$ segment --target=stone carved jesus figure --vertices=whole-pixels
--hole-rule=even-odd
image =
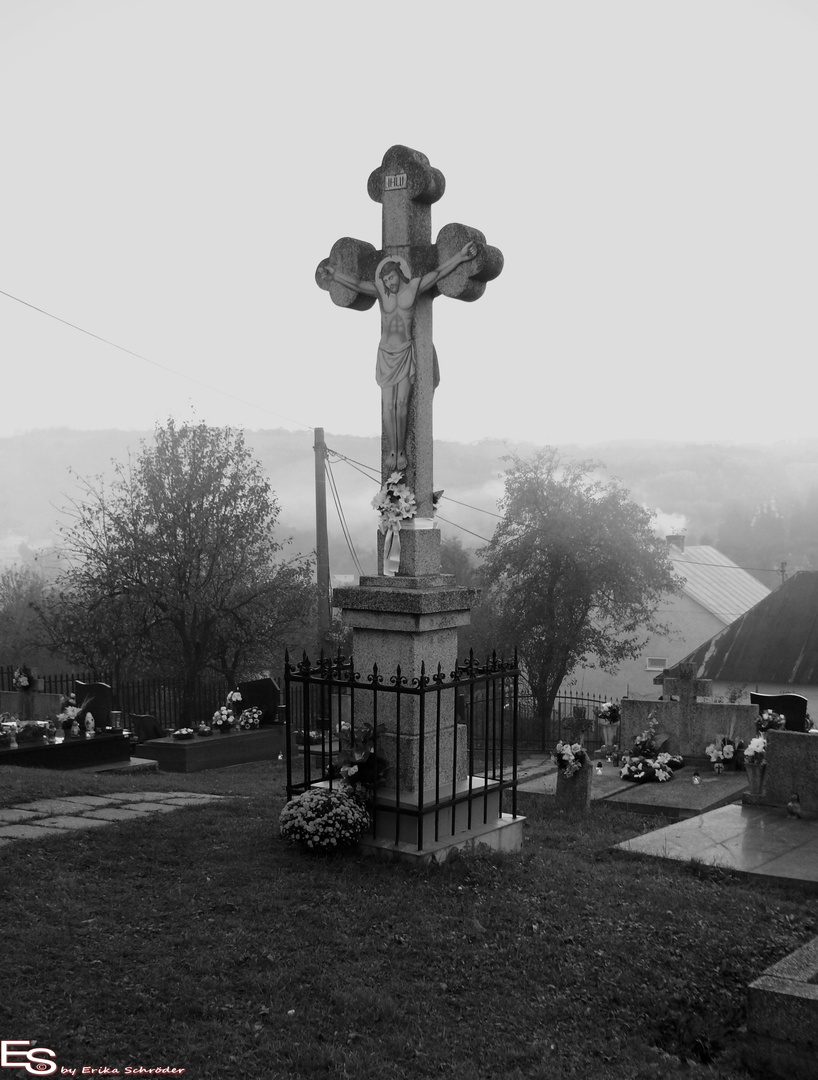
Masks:
[[[476,243],[470,241],[458,253],[442,263],[438,268],[420,277],[412,277],[407,263],[401,258],[386,257],[377,265],[374,282],[362,281],[329,264],[323,271],[326,277],[361,294],[377,297],[381,313],[381,333],[376,366],[376,380],[382,391],[383,424],[388,447],[386,463],[387,471],[404,471],[406,467],[406,441],[408,406],[416,368],[414,339],[413,335],[415,310],[418,297],[432,288],[435,283],[462,263],[473,259],[477,253]]]

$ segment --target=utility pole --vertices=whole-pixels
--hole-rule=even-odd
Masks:
[[[329,562],[326,496],[326,447],[323,428],[314,428],[316,523],[316,537],[319,641],[320,648],[329,651],[329,632],[331,624],[332,595]]]

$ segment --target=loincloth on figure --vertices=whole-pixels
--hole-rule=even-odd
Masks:
[[[416,366],[414,342],[410,341],[396,348],[389,348],[380,344],[378,351],[376,365],[376,382],[383,389],[397,385],[408,378],[410,385],[415,381]],[[437,387],[440,381],[438,360],[436,351],[433,345],[433,388]]]

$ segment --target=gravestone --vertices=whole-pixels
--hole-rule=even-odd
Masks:
[[[774,695],[750,692],[750,702],[758,707],[761,712],[768,710],[772,711],[785,717],[784,730],[799,732],[809,731],[810,723],[807,717],[808,700],[801,695],[790,693]]]
[[[111,726],[111,714],[113,702],[111,685],[100,682],[92,682],[86,683],[75,680],[74,689],[76,701],[80,711],[77,716],[81,729],[86,715],[89,711],[94,718],[95,730],[99,731]]]
[[[706,746],[719,738],[729,736],[737,743],[741,741],[746,745],[756,734],[756,721],[759,715],[758,706],[699,701],[712,692],[712,681],[697,678],[695,664],[681,664],[678,678],[666,678],[663,682],[662,700],[642,701],[626,697],[621,703],[620,751],[627,753],[638,735],[648,727],[650,714],[655,713],[660,737],[667,736],[663,749],[673,755],[682,755],[687,762],[706,763],[708,759],[705,752]]]
[[[770,730],[765,733],[766,745],[766,762],[763,783],[760,794],[745,793],[742,798],[744,803],[784,807],[790,802],[793,795],[797,793],[802,812],[812,815],[818,814],[818,734],[781,730]]]
[[[280,701],[280,689],[278,685],[272,678],[267,677],[239,683],[238,689],[242,696],[241,705],[243,709],[255,706],[262,710],[261,724],[269,724],[278,721],[278,709]]]

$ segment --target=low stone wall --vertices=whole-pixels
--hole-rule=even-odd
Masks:
[[[7,712],[22,718],[27,710],[31,710],[31,715],[26,718],[36,720],[44,720],[49,717],[55,717],[60,710],[61,694],[31,692],[23,693],[16,691],[0,691],[0,712]]]
[[[774,730],[767,732],[766,768],[761,795],[744,794],[742,801],[756,805],[785,806],[790,800],[793,793],[798,794],[802,810],[808,813],[818,813],[818,734]]]
[[[680,754],[688,761],[706,761],[705,747],[716,739],[731,733],[736,742],[743,741],[746,745],[755,735],[759,710],[757,705],[738,705],[726,703],[699,702],[683,705],[677,701],[649,701],[622,699],[621,707],[620,751],[628,752],[635,738],[648,727],[650,714],[655,712],[659,732],[669,736],[665,749],[672,754]]]

